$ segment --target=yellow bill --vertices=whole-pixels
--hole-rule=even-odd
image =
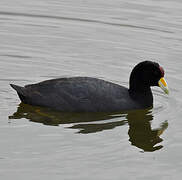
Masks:
[[[167,94],[169,94],[169,92],[167,84],[163,76],[159,81],[158,83],[161,89]]]

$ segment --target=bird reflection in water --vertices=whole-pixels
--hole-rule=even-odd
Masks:
[[[9,119],[19,119],[24,118],[28,119],[33,122],[43,123],[41,124],[48,125],[57,126],[61,124],[71,124],[70,128],[79,130],[78,133],[86,134],[93,133],[114,128],[120,126],[127,124],[129,125],[128,136],[129,134],[129,140],[131,144],[145,151],[153,151],[161,149],[163,145],[156,145],[164,140],[160,136],[168,126],[167,121],[163,122],[159,128],[155,129],[151,129],[151,121],[153,120],[153,116],[150,109],[133,111],[114,114],[115,113],[66,113],[54,111],[46,108],[38,107],[33,106],[21,103],[18,108],[16,112],[11,116],[9,116]],[[108,122],[104,120],[110,120]]]

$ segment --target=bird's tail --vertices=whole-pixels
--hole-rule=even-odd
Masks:
[[[17,85],[11,84],[10,85],[11,87],[16,90],[19,97],[22,102],[26,103],[26,95],[25,88]]]

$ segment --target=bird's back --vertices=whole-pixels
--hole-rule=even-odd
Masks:
[[[128,93],[128,89],[122,86],[103,80],[95,78],[85,77],[74,77],[72,78],[62,78],[44,81],[36,84],[27,85],[21,88],[21,92],[16,88],[17,94],[18,92],[20,98],[23,102],[28,104],[48,107],[53,108],[57,110],[64,111],[71,111],[76,112],[74,111],[80,112],[78,111],[97,112],[102,111],[102,112],[126,110],[126,106],[128,109],[128,104],[133,105],[133,103]]]

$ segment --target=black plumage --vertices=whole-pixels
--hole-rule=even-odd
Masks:
[[[11,84],[12,88],[16,90],[22,102],[28,104],[47,107],[57,110],[61,111],[72,112],[114,112],[128,110],[138,109],[142,109],[150,107],[153,105],[153,97],[150,86],[158,86],[158,82],[162,76],[159,64],[154,62],[149,61],[145,61],[138,64],[132,71],[130,76],[129,89],[120,85],[100,79],[88,77],[77,77],[63,78],[48,80],[35,84],[26,85],[25,87],[21,87],[16,85]]]

